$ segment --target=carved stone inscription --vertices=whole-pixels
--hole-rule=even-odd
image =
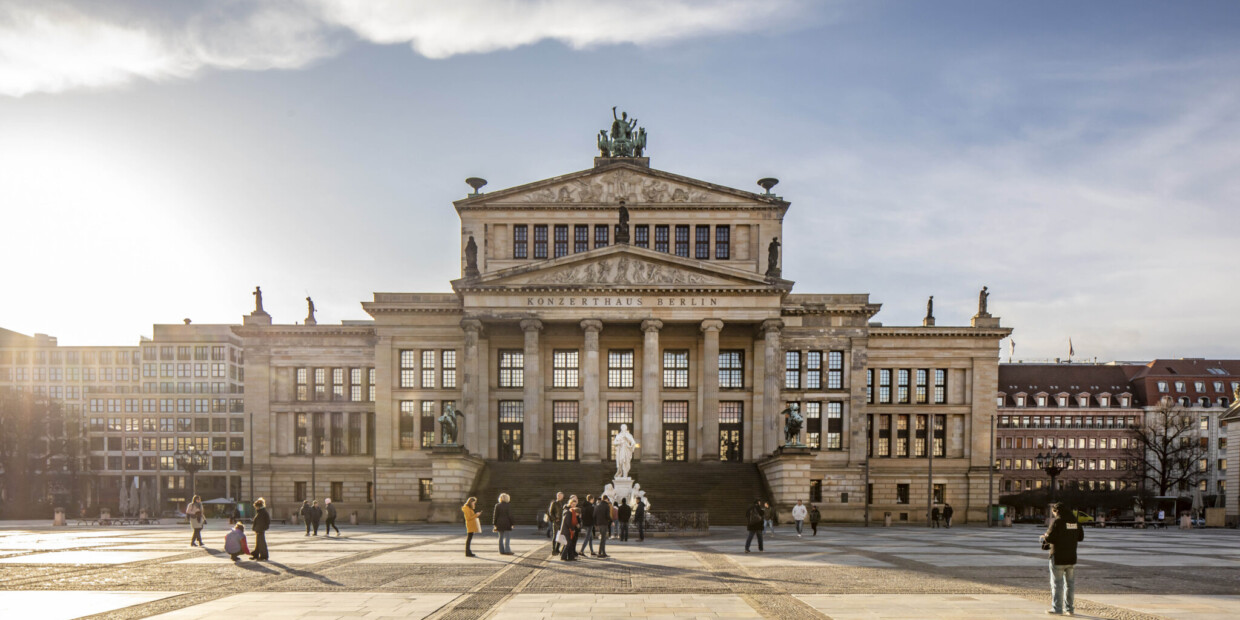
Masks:
[[[716,297],[659,296],[577,296],[553,295],[555,296],[528,296],[524,297],[526,307],[593,307],[630,308],[645,307],[657,308],[696,307],[718,307],[720,300]]]

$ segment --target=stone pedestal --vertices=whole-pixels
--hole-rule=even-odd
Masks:
[[[983,315],[974,315],[971,319],[971,326],[975,328],[996,328],[1000,327],[1000,318],[987,314]]]
[[[809,504],[811,468],[814,457],[810,448],[802,446],[785,446],[776,450],[774,455],[760,462],[759,467],[765,477],[772,494],[773,503],[782,522],[791,522],[791,509],[799,499]]]
[[[432,475],[433,491],[428,522],[451,523],[462,521],[463,516],[461,508],[467,498],[477,476],[485,462],[480,458],[467,454],[463,446],[455,445],[437,445],[433,447]]]

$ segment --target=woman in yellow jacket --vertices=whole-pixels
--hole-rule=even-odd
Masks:
[[[473,535],[481,532],[480,521],[480,514],[476,509],[476,497],[469,497],[462,507],[467,531],[467,536],[465,546],[465,557],[475,557],[470,548]]]

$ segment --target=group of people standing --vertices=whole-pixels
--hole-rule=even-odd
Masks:
[[[759,551],[764,551],[764,532],[775,534],[774,525],[776,521],[776,509],[768,502],[760,499],[756,499],[746,512],[746,522],[748,534],[745,546],[745,551],[750,553],[753,540],[757,537]],[[816,505],[805,505],[802,500],[798,500],[792,511],[797,537],[803,537],[804,523],[808,520],[812,531],[812,535],[816,537],[821,519],[821,514]]]
[[[940,521],[945,522],[946,527],[950,530],[954,511],[950,504],[944,503],[942,510],[937,506],[933,506],[930,514],[932,527],[937,528],[941,527]]]
[[[305,522],[306,536],[312,535],[317,536],[320,522],[326,516],[325,536],[330,536],[333,527],[338,537],[341,533],[336,525],[337,511],[330,498],[325,498],[324,502],[325,508],[320,508],[317,501],[304,500],[298,512],[301,519]]]
[[[586,495],[584,501],[573,495],[566,499],[564,492],[558,492],[541,517],[547,525],[547,535],[553,542],[553,553],[565,561],[574,561],[588,552],[591,557],[607,558],[606,545],[608,540],[628,541],[630,521],[636,522],[638,541],[644,541],[645,504],[638,500],[633,507],[623,498],[617,506],[609,498]],[[499,534],[499,554],[511,556],[511,533],[515,526],[509,494],[501,493],[492,513],[493,531]],[[477,557],[472,551],[473,535],[481,532],[481,513],[477,507],[477,497],[469,497],[462,507],[466,528],[465,557]]]

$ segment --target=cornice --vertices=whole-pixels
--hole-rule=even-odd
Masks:
[[[962,326],[958,327],[924,327],[910,326],[908,327],[870,327],[869,332],[871,337],[913,338],[918,337],[945,338],[1002,338],[1012,334],[1013,328],[975,328]]]

